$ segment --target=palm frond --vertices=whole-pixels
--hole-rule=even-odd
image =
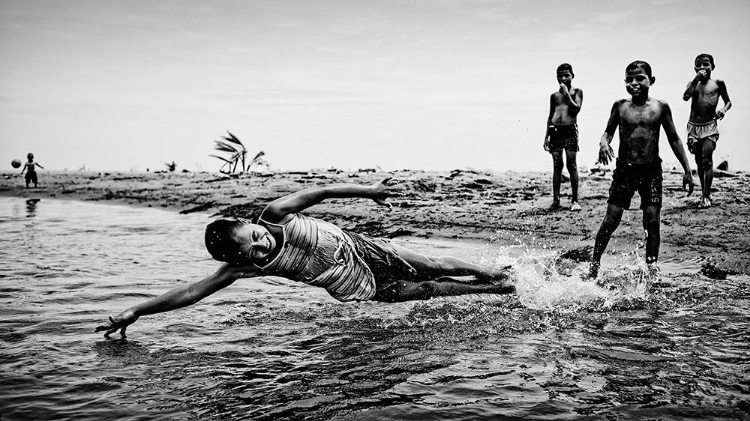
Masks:
[[[240,151],[239,149],[221,141],[214,141],[215,143],[215,149],[221,151],[227,152],[236,153]]]
[[[209,154],[211,155],[208,156],[217,158],[227,163],[231,163],[232,161],[232,160],[225,158],[221,156]]]
[[[222,138],[232,143],[242,146],[244,150],[244,146],[240,140],[230,132],[226,132],[229,134],[229,137],[223,136]]]

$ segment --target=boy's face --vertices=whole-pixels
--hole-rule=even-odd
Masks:
[[[649,92],[650,87],[653,82],[653,77],[649,77],[643,69],[639,67],[632,68],[626,72],[625,83],[627,92],[635,98],[638,97],[647,97]]]
[[[703,73],[702,79],[709,79],[711,74],[712,69],[713,67],[710,60],[707,58],[701,58],[696,60],[694,69],[696,73],[704,72]]]
[[[574,77],[574,76],[570,71],[566,69],[567,70],[558,71],[557,73],[557,77],[558,83],[563,84],[567,85],[565,86],[570,86]]]
[[[238,245],[242,256],[249,257],[250,261],[255,262],[259,262],[269,256],[274,250],[276,246],[275,238],[270,233],[267,229],[262,226],[255,224],[244,224],[234,232],[234,238]]]

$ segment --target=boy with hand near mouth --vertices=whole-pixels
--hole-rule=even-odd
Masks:
[[[723,119],[726,113],[732,106],[724,81],[711,78],[711,73],[715,66],[713,57],[709,54],[701,54],[696,57],[694,70],[696,74],[693,80],[689,82],[683,97],[684,102],[692,99],[689,121],[687,125],[688,147],[689,151],[694,154],[702,192],[698,208],[706,208],[711,206],[710,190],[713,178],[713,155],[719,135],[717,121]],[[724,103],[724,107],[717,111],[718,101],[720,96]]]
[[[581,211],[578,201],[578,188],[579,178],[577,168],[576,155],[579,150],[578,137],[577,116],[581,109],[583,98],[583,90],[572,86],[573,73],[572,66],[566,62],[557,67],[557,78],[559,85],[559,90],[550,95],[550,110],[547,122],[547,129],[544,141],[544,149],[553,156],[553,201],[548,210],[555,210],[561,208],[560,201],[560,190],[563,166],[563,150],[565,151],[567,166],[569,173],[572,191],[571,206],[570,211]]]

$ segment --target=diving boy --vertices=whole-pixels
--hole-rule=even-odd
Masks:
[[[31,181],[36,189],[38,186],[38,179],[35,167],[39,166],[37,167],[44,169],[44,167],[37,162],[34,162],[34,157],[33,153],[28,153],[27,156],[28,161],[23,167],[21,173],[22,175],[26,170],[25,180],[26,188],[29,188]]]
[[[689,120],[687,124],[687,142],[689,151],[694,154],[701,187],[701,198],[698,206],[703,209],[712,205],[710,193],[713,177],[713,155],[719,135],[717,121],[723,119],[726,113],[732,106],[724,81],[711,78],[711,73],[715,66],[713,57],[709,54],[700,54],[695,59],[694,69],[697,75],[688,84],[682,100],[692,100]],[[717,111],[719,97],[724,101],[724,107]]]
[[[660,129],[664,128],[670,147],[684,170],[683,188],[688,187],[688,196],[692,193],[694,185],[688,159],[675,128],[670,107],[667,102],[648,97],[650,88],[655,82],[650,65],[643,61],[634,61],[626,67],[625,85],[632,98],[619,100],[614,103],[605,131],[600,140],[599,161],[606,166],[614,157],[614,152],[610,144],[619,125],[619,147],[605,217],[597,234],[589,274],[591,280],[598,275],[600,261],[612,234],[619,225],[624,209],[628,209],[635,190],[640,194],[644,228],[647,232],[646,249],[646,261],[651,272],[656,271],[660,242],[660,211],[662,204],[662,171],[659,150]]]
[[[553,201],[548,210],[555,210],[560,208],[560,192],[563,164],[563,151],[565,151],[567,168],[570,178],[572,194],[570,211],[581,211],[578,201],[578,191],[579,177],[577,169],[576,155],[579,150],[578,137],[577,116],[580,111],[583,100],[583,90],[572,86],[572,80],[574,76],[572,66],[566,63],[559,65],[556,72],[559,85],[559,90],[550,95],[550,109],[547,121],[547,129],[544,141],[544,149],[552,155],[553,161]]]
[[[230,285],[238,279],[271,275],[278,276],[324,288],[338,301],[353,301],[370,300],[388,302],[427,299],[432,297],[479,293],[505,294],[516,290],[508,281],[508,271],[495,271],[451,257],[428,257],[392,243],[388,240],[345,231],[330,223],[304,216],[300,212],[326,199],[339,198],[369,198],[381,205],[391,207],[386,198],[398,195],[388,186],[389,178],[369,186],[342,184],[309,188],[274,200],[261,213],[256,224],[243,219],[220,219],[206,226],[205,245],[214,259],[225,262],[215,273],[196,283],[178,287],[160,296],[127,309],[114,318],[110,316],[110,324],[97,327],[95,331],[106,331],[105,336],[120,330],[123,337],[127,327],[142,316],[169,311],[190,305]],[[476,282],[462,282],[446,276],[473,276]]]

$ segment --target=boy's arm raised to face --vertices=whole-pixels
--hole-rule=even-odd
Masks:
[[[572,108],[570,114],[573,116],[577,115],[582,107],[583,93],[581,89],[575,89],[572,96],[569,91],[565,85],[561,85],[565,88],[563,95],[569,107]]]
[[[666,135],[671,148],[684,170],[683,181],[683,189],[687,187],[688,189],[688,196],[692,194],[694,188],[694,184],[691,170],[688,158],[679,135],[677,133],[673,120],[670,106],[665,102],[662,103],[661,123]]]
[[[605,131],[600,139],[599,162],[607,166],[611,160],[614,159],[614,152],[610,144],[613,138],[615,131],[620,123],[620,108],[624,100],[621,100],[614,103],[611,112]]]
[[[389,185],[391,178],[389,177],[371,185],[340,184],[306,189],[277,199],[267,206],[262,213],[263,218],[272,223],[284,222],[288,216],[306,209],[327,199],[336,198],[368,198],[383,206],[392,207],[386,200],[390,197],[401,195],[390,189]]]

